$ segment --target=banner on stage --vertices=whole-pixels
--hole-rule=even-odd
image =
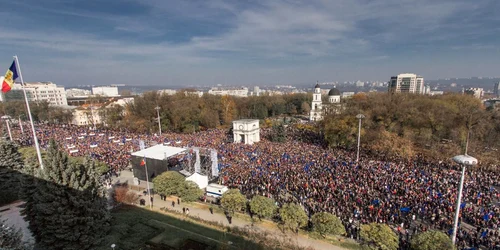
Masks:
[[[214,149],[212,149],[211,152],[212,170],[212,175],[213,177],[217,177],[219,175],[218,160],[217,155],[217,151]]]

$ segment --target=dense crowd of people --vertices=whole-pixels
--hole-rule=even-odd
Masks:
[[[88,156],[108,164],[111,172],[115,173],[126,168],[130,160],[130,153],[139,149],[139,140],[143,140],[149,145],[171,141],[173,146],[210,148],[217,149],[221,183],[232,188],[238,188],[246,196],[261,195],[273,198],[280,204],[295,202],[301,204],[309,215],[323,211],[335,214],[344,222],[349,234],[355,238],[359,230],[359,224],[377,222],[391,225],[398,231],[403,247],[411,235],[430,229],[437,229],[451,234],[460,177],[460,167],[448,160],[430,162],[422,157],[402,159],[362,154],[357,163],[355,153],[347,150],[325,148],[321,139],[313,133],[291,127],[287,128],[288,138],[286,142],[274,143],[264,138],[271,132],[263,128],[261,142],[250,145],[229,142],[227,130],[217,129],[191,134],[164,133],[160,136],[153,134],[139,134],[128,131],[115,131],[107,129],[92,129],[70,125],[37,124],[37,136],[43,149],[52,137],[73,156]],[[461,228],[468,228],[465,224],[472,226],[470,230],[460,230],[457,237],[459,248],[483,246],[490,250],[500,246],[500,191],[500,172],[488,172],[477,169],[467,169],[462,199]],[[24,145],[31,144],[31,134],[14,129],[16,141]]]

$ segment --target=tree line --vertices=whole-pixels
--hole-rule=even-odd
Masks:
[[[71,110],[56,106],[52,106],[49,102],[45,101],[41,101],[39,102],[34,102],[30,103],[30,108],[33,119],[36,122],[41,122],[60,123],[65,124],[70,123],[73,118],[73,115]],[[20,119],[24,121],[28,120],[28,117],[26,105],[24,101],[9,101],[5,102],[0,102],[0,115],[6,115],[10,116],[14,120]]]
[[[152,91],[137,97],[122,109],[115,107],[111,109],[104,109],[101,113],[107,125],[120,129],[127,129],[142,132],[149,132],[154,133],[158,131],[157,110],[154,108],[159,107],[160,118],[162,131],[169,131],[190,133],[206,129],[230,126],[233,120],[241,118],[249,118],[262,119],[282,115],[289,115],[308,114],[310,107],[311,96],[307,94],[300,94],[277,96],[254,96],[248,97],[218,96],[206,94],[200,97],[187,91],[180,91],[174,95],[167,95]]]
[[[320,130],[329,146],[334,148],[338,147],[354,150],[357,145],[358,125],[357,114],[363,114],[366,118],[362,119],[361,142],[365,152],[384,156],[408,158],[421,155],[429,159],[444,160],[458,154],[463,154],[468,146],[467,153],[478,158],[484,165],[499,165],[500,135],[500,111],[495,109],[486,109],[480,100],[468,95],[454,94],[447,94],[440,96],[434,96],[403,94],[377,93],[362,94],[355,94],[351,100],[342,103],[341,112],[329,114],[320,124]],[[470,141],[467,146],[467,137]]]

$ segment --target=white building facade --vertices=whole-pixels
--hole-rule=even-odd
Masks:
[[[495,83],[493,91],[494,95],[498,98],[500,98],[500,82],[496,82],[498,83]]]
[[[59,87],[55,84],[51,82],[36,82],[34,83],[26,83],[25,87],[28,98],[29,101],[34,102],[46,101],[50,103],[50,105],[59,106],[67,106],[67,99],[66,92],[64,87]],[[14,84],[13,90],[22,91],[22,87],[21,84]]]
[[[322,99],[320,84],[316,84],[313,94],[313,98],[310,112],[310,116],[309,120],[312,121],[318,121],[323,119]]]
[[[66,96],[69,97],[87,97],[91,95],[91,91],[89,90],[75,88],[71,88],[66,90]]]
[[[484,92],[483,88],[467,88],[469,89],[465,89],[464,92],[466,94],[473,95],[475,98],[480,99],[483,97],[484,93]]]
[[[312,121],[319,121],[323,119],[325,115],[333,113],[339,113],[341,109],[341,98],[342,94],[338,89],[334,87],[327,92],[328,98],[327,102],[325,103],[322,102],[322,92],[320,85],[316,84],[313,94],[313,98],[311,108],[309,120]]]
[[[233,121],[233,141],[236,143],[252,144],[260,141],[260,133],[259,120],[255,119],[240,119],[242,120],[237,120]]]
[[[390,77],[389,86],[389,92],[398,93],[404,93],[423,94],[425,93],[424,82],[424,78],[415,74],[411,73],[404,73],[397,76]]]
[[[226,95],[240,97],[248,97],[248,88],[244,87],[240,87],[242,88],[232,88],[228,89],[218,88],[213,88],[208,91],[208,94],[217,95]]]
[[[101,86],[99,87],[92,87],[92,94],[94,95],[107,96],[112,97],[119,96],[118,87],[114,86]]]
[[[72,123],[73,125],[84,126],[94,126],[102,123],[101,117],[98,109],[90,108],[82,109],[84,108],[78,108],[73,110],[73,118]]]

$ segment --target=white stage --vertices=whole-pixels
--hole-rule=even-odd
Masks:
[[[168,159],[168,158],[187,151],[187,149],[183,148],[168,146],[161,144],[160,144],[132,153],[132,156],[143,157],[145,157],[149,159],[162,160]]]

